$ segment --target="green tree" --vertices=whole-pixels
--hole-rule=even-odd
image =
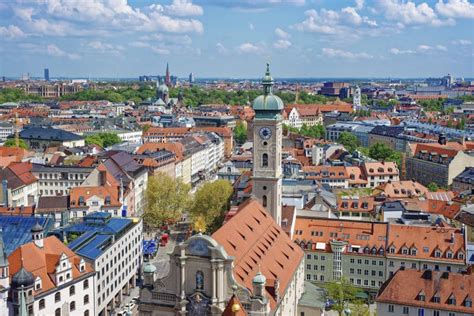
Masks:
[[[400,166],[402,157],[401,153],[393,150],[385,144],[383,143],[376,143],[369,147],[369,157],[381,161],[389,161],[396,162],[398,166]]]
[[[16,147],[16,142],[14,138],[10,138],[6,140],[3,146],[8,147]],[[26,143],[23,139],[19,139],[19,148],[26,149],[28,149],[28,145]]]
[[[359,141],[355,135],[351,133],[345,131],[341,133],[338,139],[338,142],[344,146],[349,152],[353,152],[359,145],[360,144]]]
[[[212,182],[207,182],[200,187],[195,194],[193,203],[190,209],[189,213],[194,222],[200,225],[196,225],[195,230],[206,231],[211,233],[218,229],[222,224],[225,213],[229,208],[230,199],[233,192],[233,188],[229,181],[225,180],[219,180]]]
[[[334,301],[333,309],[338,312],[339,316],[342,316],[344,311],[348,308],[349,304],[356,301],[356,295],[358,291],[350,282],[343,278],[341,281],[337,281],[329,282],[325,284],[325,290],[326,288],[328,298]]]
[[[234,137],[237,142],[237,143],[242,144],[247,140],[247,131],[246,124],[243,122],[242,121],[238,121],[236,126],[234,130]]]
[[[439,190],[439,186],[436,184],[438,183],[432,182],[430,183],[426,186],[430,192],[435,192]]]
[[[146,204],[144,214],[144,220],[146,224],[152,227],[159,227],[165,224],[173,223],[181,218],[182,213],[186,211],[189,206],[190,201],[190,197],[189,193],[191,188],[189,184],[185,184],[179,179],[175,179],[163,173],[158,173],[148,179],[148,184],[145,195]]]
[[[85,140],[86,144],[95,144],[100,146],[104,148],[117,144],[122,142],[121,138],[115,133],[107,132],[100,132],[102,133],[93,134],[86,137]]]

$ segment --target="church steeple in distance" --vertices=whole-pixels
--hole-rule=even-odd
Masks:
[[[169,64],[167,62],[166,71],[165,80],[165,84],[169,87],[171,83],[170,76],[169,68]]]

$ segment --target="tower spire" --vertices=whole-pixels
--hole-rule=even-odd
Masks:
[[[165,84],[168,86],[170,86],[171,82],[170,83],[170,78],[169,65],[167,62],[166,71]]]

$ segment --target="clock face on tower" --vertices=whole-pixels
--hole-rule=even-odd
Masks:
[[[259,135],[262,139],[267,140],[271,137],[272,134],[272,130],[270,128],[266,127],[262,127],[259,131]]]

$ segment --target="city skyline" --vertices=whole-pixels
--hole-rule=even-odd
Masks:
[[[450,73],[456,77],[474,77],[472,43],[474,39],[473,30],[474,4],[467,0],[413,1],[403,2],[396,0],[370,1],[285,0],[273,1],[215,1],[211,0],[135,1],[87,1],[88,5],[81,1],[48,0],[39,2],[17,1],[0,3],[0,57],[0,75],[15,77],[28,72],[40,78],[44,69],[49,67],[52,77],[136,77],[142,74],[163,74],[168,61],[172,75],[187,77],[192,71],[197,78],[214,77],[259,78],[265,61],[269,61],[279,78],[364,77],[407,77],[441,76]]]

